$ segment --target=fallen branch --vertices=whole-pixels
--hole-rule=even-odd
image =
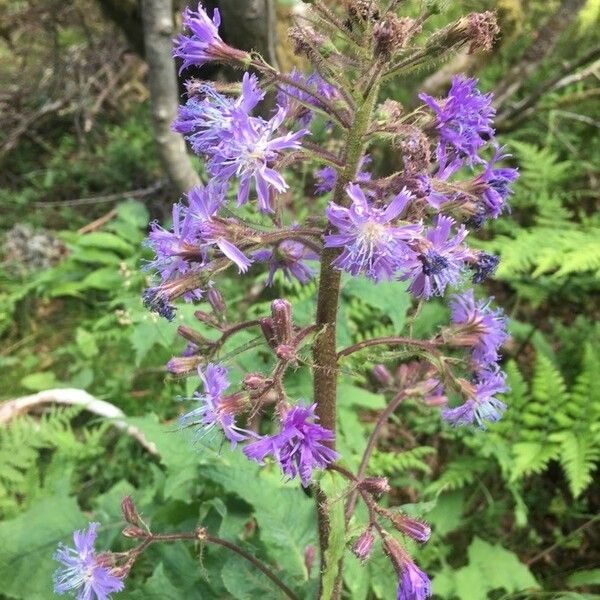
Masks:
[[[155,444],[147,440],[141,430],[129,424],[123,419],[127,416],[117,407],[110,403],[96,398],[84,390],[72,388],[47,390],[31,395],[3,402],[0,405],[0,425],[6,425],[12,420],[19,416],[27,413],[31,410],[47,404],[56,404],[80,406],[91,413],[110,420],[111,425],[122,431],[140,443],[151,454],[158,456],[158,451]]]

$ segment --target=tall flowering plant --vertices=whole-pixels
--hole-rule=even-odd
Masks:
[[[376,543],[380,543],[398,577],[397,600],[421,600],[431,595],[430,579],[411,558],[401,536],[425,544],[431,532],[426,524],[381,504],[390,487],[386,478],[367,474],[370,458],[385,423],[405,398],[417,398],[452,426],[484,426],[501,418],[505,406],[499,396],[508,388],[498,364],[500,347],[506,339],[505,316],[487,300],[478,300],[467,282],[479,283],[494,272],[499,259],[467,246],[468,233],[505,212],[516,170],[499,164],[507,156],[494,140],[492,95],[481,93],[475,80],[456,75],[444,99],[421,94],[416,108],[408,109],[384,94],[387,82],[465,45],[470,52],[489,49],[498,31],[493,13],[472,13],[424,37],[421,29],[434,10],[428,2],[418,18],[399,15],[400,1],[348,0],[339,15],[318,0],[289,33],[297,51],[313,65],[311,74],[280,72],[257,55],[232,48],[220,38],[218,9],[210,16],[201,5],[183,14],[185,31],[175,42],[174,55],[181,59],[181,69],[216,61],[246,70],[237,90],[191,79],[187,85],[187,97],[173,126],[204,161],[209,180],[173,206],[171,227],[152,224],[147,242],[155,256],[149,266],[157,282],[142,295],[147,308],[172,321],[179,302],[209,301],[212,312],[196,311],[197,318],[220,335],[211,341],[191,327],[179,326],[179,333],[189,343],[183,355],[171,359],[167,368],[174,374],[198,373],[202,383],[181,423],[201,434],[212,429],[251,462],[276,464],[286,480],[297,480],[317,501],[320,554],[319,598],[341,597],[343,554],[333,557],[332,540],[342,538],[361,561],[366,561]],[[223,545],[248,560],[290,598],[299,598],[275,571],[232,542],[213,536],[203,526],[190,533],[155,534],[144,524],[129,498],[124,499],[125,536],[141,540],[138,546],[120,555],[94,552],[95,526],[75,534],[75,549],[61,548],[57,553],[56,592],[74,591],[79,599],[106,598],[119,590],[139,555],[154,542],[188,539]],[[341,349],[336,341],[342,272],[373,282],[394,281],[414,297],[414,311],[431,298],[448,296],[452,322],[429,340],[398,336],[368,339]],[[336,449],[337,379],[345,358],[366,348],[390,346],[409,348],[419,360],[402,366],[397,379],[381,364],[373,374],[394,395],[377,420],[357,472],[352,472]],[[229,322],[219,280],[228,269],[250,277],[266,269],[268,287],[278,274],[302,284],[319,279],[314,323],[299,328],[294,322],[291,305],[284,297],[272,301],[270,314],[240,322]],[[223,346],[233,335],[255,328],[274,358],[271,371],[246,373],[240,386],[232,386]],[[314,169],[316,196],[327,198],[325,210],[312,210],[305,222],[298,223],[288,194],[290,178],[286,171],[307,162]],[[344,518],[334,521],[330,516],[331,499],[322,483],[323,471],[333,471],[346,480]],[[313,398],[299,400],[286,392],[285,372],[305,363],[313,379]],[[398,170],[387,174],[376,173],[370,153],[383,146],[395,153]],[[366,508],[367,519],[355,540],[349,532],[359,500]],[[337,141],[323,145],[314,142],[311,128],[320,121]],[[276,107],[258,112],[267,92],[275,92]],[[256,427],[257,415],[271,416],[271,427]],[[313,357],[307,364],[299,350],[311,348]]]

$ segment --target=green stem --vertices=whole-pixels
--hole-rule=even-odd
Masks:
[[[314,369],[314,396],[321,425],[335,433],[336,429],[336,407],[338,358],[336,347],[336,329],[341,279],[341,272],[332,265],[341,252],[339,248],[325,248],[321,256],[321,267],[317,305],[316,323],[319,334],[316,338],[313,349]],[[372,114],[378,93],[379,86],[376,80],[355,113],[354,121],[347,134],[343,169],[339,172],[332,199],[337,205],[346,206],[350,203],[344,188],[355,179],[359,163],[364,151],[366,133],[370,125]],[[321,558],[321,575],[327,567],[325,563],[325,551],[327,550],[330,530],[326,498],[322,491],[317,492],[317,509]],[[337,589],[331,598],[338,598],[341,590]],[[323,600],[331,600],[323,598],[320,590],[319,597]]]

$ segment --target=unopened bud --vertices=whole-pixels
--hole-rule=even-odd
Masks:
[[[142,522],[136,509],[135,505],[131,496],[126,496],[122,499],[121,506],[122,514],[125,521],[132,525],[140,526]]]
[[[266,317],[259,320],[260,324],[261,330],[266,340],[271,348],[275,350],[278,344],[276,339],[275,332],[273,324],[273,319],[270,317]]]
[[[197,331],[189,327],[184,325],[180,325],[177,329],[177,333],[186,340],[194,344],[199,347],[202,347],[210,344],[211,342],[200,333]]]
[[[496,15],[493,12],[488,11],[481,13],[470,13],[467,17],[471,42],[468,53],[472,53],[479,49],[486,51],[491,50],[494,41],[500,30],[497,23]]]
[[[370,527],[359,536],[352,546],[351,550],[359,560],[364,561],[367,559],[370,554],[374,544],[375,539]]]
[[[274,332],[278,345],[290,343],[293,335],[292,314],[291,304],[287,301],[283,299],[275,299],[271,305],[271,312]]]
[[[184,356],[174,357],[169,360],[166,367],[169,372],[175,375],[180,375],[194,371],[198,366],[204,362],[203,358],[197,355],[193,355],[191,356]]]
[[[391,387],[394,381],[393,377],[387,368],[382,364],[378,364],[372,369],[372,373],[374,377],[379,383],[385,387]]]
[[[122,535],[128,538],[144,538],[148,536],[148,533],[143,529],[139,527],[135,526],[127,526],[122,531]]]
[[[421,25],[414,19],[407,17],[401,18],[390,12],[384,20],[376,24],[373,30],[373,34],[375,39],[375,54],[384,58],[389,58],[396,51],[405,47],[413,36],[420,31]]]
[[[294,361],[297,357],[296,352],[294,347],[288,344],[280,344],[276,349],[276,354],[279,359],[287,361]]]
[[[351,20],[355,22],[364,22],[377,20],[379,17],[379,10],[377,6],[377,3],[372,0],[346,0],[346,6],[348,14]]]
[[[219,290],[215,288],[211,288],[207,294],[207,299],[213,310],[216,314],[221,315],[226,311],[226,305],[222,294]]]
[[[428,540],[431,534],[431,527],[427,524],[403,515],[397,514],[393,514],[390,519],[396,529],[418,542],[424,543]]]
[[[388,479],[385,477],[379,476],[381,477],[367,477],[360,483],[360,487],[366,491],[377,496],[381,496],[382,495],[390,492],[391,488]]]
[[[244,378],[243,382],[243,386],[247,389],[252,391],[256,391],[260,390],[265,387],[267,383],[267,379],[263,375],[259,373],[248,373]]]

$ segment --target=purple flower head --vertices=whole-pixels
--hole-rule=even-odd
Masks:
[[[377,208],[370,203],[359,186],[351,183],[346,189],[352,203],[349,208],[342,207],[334,203],[330,203],[327,209],[327,215],[331,224],[338,228],[338,233],[325,235],[325,247],[344,248],[333,264],[338,268],[347,271],[355,277],[362,272],[375,281],[392,278],[397,271],[409,264],[415,259],[415,255],[407,243],[417,238],[423,229],[419,224],[403,224],[397,227],[391,224],[405,209],[412,199],[412,195],[405,189],[395,196],[386,208]]]
[[[176,202],[172,210],[172,218],[173,222],[171,231],[165,229],[154,220],[150,226],[150,232],[144,244],[152,249],[155,254],[155,259],[143,267],[147,270],[151,269],[157,272],[162,283],[168,281],[179,275],[184,275],[195,265],[203,265],[204,257],[196,246],[197,232],[184,206]]]
[[[495,167],[497,162],[509,157],[509,154],[503,154],[503,148],[496,148],[495,154],[489,162],[485,164],[485,170],[475,179],[476,183],[482,185],[484,189],[482,194],[483,214],[496,219],[503,211],[507,209],[507,201],[512,193],[512,185],[519,176],[518,169],[507,167]]]
[[[290,409],[285,416],[278,434],[267,436],[249,444],[244,448],[244,452],[248,458],[262,464],[266,456],[272,454],[279,463],[285,476],[292,479],[299,475],[303,486],[307,487],[311,481],[314,468],[324,469],[338,458],[338,454],[322,442],[330,442],[334,440],[334,433],[313,422],[319,418],[315,414],[316,404],[307,408],[300,404]]]
[[[505,404],[494,396],[509,390],[505,382],[505,374],[498,370],[488,370],[478,374],[473,385],[472,397],[456,408],[449,408],[442,411],[442,416],[445,421],[454,426],[477,423],[481,429],[486,429],[485,422],[498,422],[506,409]]]
[[[178,116],[173,125],[174,130],[185,135],[195,153],[200,154],[204,153],[212,154],[216,146],[228,138],[231,132],[234,112],[238,111],[250,115],[252,111],[264,97],[264,92],[260,89],[257,77],[253,74],[245,73],[242,82],[242,94],[235,99],[217,92],[211,84],[203,83],[198,87],[202,97],[191,97],[184,106],[180,106]]]
[[[400,577],[397,592],[397,600],[424,600],[431,596],[431,583],[426,573],[417,567],[415,563],[408,559],[403,562],[403,568]]]
[[[277,136],[276,133],[286,116],[285,108],[279,107],[275,115],[268,121],[258,117],[251,117],[241,109],[233,110],[231,128],[226,139],[212,151],[212,158],[208,165],[211,175],[224,182],[234,177],[239,178],[238,205],[243,205],[248,201],[251,183],[254,182],[258,198],[259,209],[265,212],[272,212],[271,195],[272,191],[281,193],[287,190],[288,186],[280,173],[271,166],[283,151],[300,149],[300,138],[309,133],[306,129]]]
[[[160,288],[156,287],[152,287],[150,288],[146,288],[142,294],[142,302],[145,307],[152,312],[156,313],[170,321],[174,320],[177,310],[161,292]]]
[[[70,548],[61,543],[52,558],[64,565],[56,570],[54,574],[54,593],[62,595],[67,592],[76,593],[77,600],[110,600],[110,594],[124,590],[124,584],[120,578],[112,574],[112,570],[107,566],[95,552],[94,546],[96,538],[97,523],[90,523],[87,530],[76,531],[73,536],[75,548]]]
[[[436,113],[436,125],[440,139],[437,152],[439,162],[446,164],[449,158],[456,158],[465,159],[470,164],[481,161],[477,155],[480,148],[495,135],[491,123],[496,112],[491,103],[493,95],[480,93],[476,88],[478,81],[474,79],[467,79],[461,76],[454,76],[447,98],[442,103],[423,93],[418,96]]]
[[[481,252],[476,255],[475,262],[469,266],[473,270],[472,281],[475,284],[480,284],[486,279],[494,274],[500,261],[500,256],[490,254],[485,252]]]
[[[227,239],[230,223],[224,219],[217,217],[217,212],[221,206],[225,191],[222,183],[212,181],[207,187],[195,186],[188,194],[189,207],[188,211],[189,219],[196,233],[200,247],[205,250],[210,246],[215,246],[228,258],[238,266],[240,274],[245,272],[252,263],[236,246]]]
[[[221,428],[225,436],[231,443],[232,448],[236,447],[237,443],[248,438],[251,433],[236,426],[235,421],[235,415],[242,409],[242,398],[240,394],[235,394],[228,396],[224,395],[225,390],[229,387],[228,372],[226,368],[217,364],[209,363],[204,371],[199,366],[198,371],[204,386],[204,393],[200,395],[197,391],[194,396],[201,405],[180,417],[180,426],[197,426],[200,432],[205,433],[216,427]]]
[[[318,194],[324,194],[333,190],[337,180],[337,173],[336,169],[330,166],[326,166],[316,171],[315,176],[317,180],[315,191]],[[371,173],[365,170],[369,166],[371,159],[369,155],[364,155],[359,164],[356,180],[357,183],[370,181],[371,177]]]
[[[211,61],[234,62],[245,62],[248,57],[247,53],[233,48],[224,43],[219,34],[218,29],[221,23],[219,9],[214,10],[212,20],[200,3],[196,12],[186,8],[183,14],[183,25],[192,32],[190,36],[180,34],[176,40],[176,46],[173,52],[174,56],[183,60],[180,72],[193,65],[199,66]]]
[[[420,248],[417,259],[407,273],[401,276],[401,280],[412,280],[408,290],[418,298],[428,298],[434,295],[442,295],[448,285],[456,285],[460,280],[464,263],[468,255],[468,251],[462,244],[467,234],[465,226],[460,226],[456,234],[451,237],[451,230],[455,223],[453,219],[444,215],[437,215],[434,219],[432,228],[427,231],[424,239],[416,243]]]
[[[506,317],[501,309],[493,310],[490,306],[490,301],[475,301],[473,290],[471,289],[453,297],[450,304],[452,311],[452,322],[465,328],[465,341],[472,346],[472,358],[478,369],[485,369],[499,360],[499,349],[508,337],[506,330]]]
[[[272,248],[259,250],[253,253],[253,258],[258,261],[269,263],[269,274],[266,282],[268,286],[272,285],[276,271],[281,269],[285,278],[290,281],[295,277],[301,284],[305,284],[316,275],[313,269],[306,265],[305,260],[318,260],[318,254],[300,242],[293,240],[286,240]]]

